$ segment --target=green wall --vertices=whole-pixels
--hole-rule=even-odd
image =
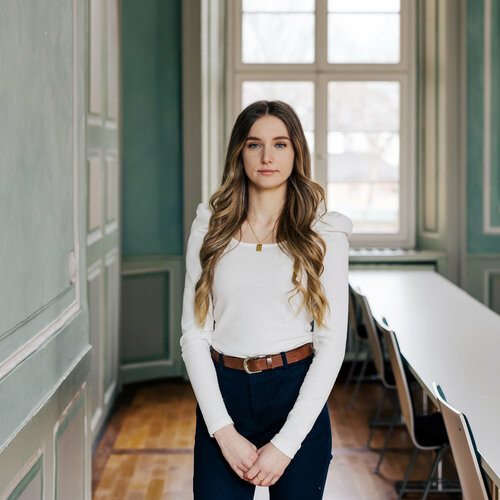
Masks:
[[[497,207],[492,213],[493,222],[496,226],[500,226],[500,124],[500,2],[493,1],[491,7],[491,83],[492,87],[491,100],[491,106],[492,114],[490,122],[492,140],[490,152],[492,169],[491,188],[491,195],[493,202],[492,206]],[[500,252],[500,234],[497,240],[497,252]]]
[[[122,60],[123,92],[123,233],[122,246],[123,256],[166,254],[183,255],[182,170],[182,98],[181,1],[146,0],[139,2],[132,0],[123,0],[122,5],[123,53]]]
[[[468,0],[467,5],[467,249],[468,253],[500,253],[500,177],[500,100],[500,6],[497,1],[491,0],[490,35],[491,51],[489,58],[491,65],[491,77],[490,81],[491,95],[491,118],[489,126],[491,140],[490,155],[491,175],[489,187],[491,223],[497,229],[497,234],[486,234],[483,230],[483,203],[485,194],[483,189],[484,171],[484,163],[483,144],[485,131],[484,116],[484,95],[485,85],[484,78],[485,50],[485,28],[484,0]]]
[[[90,498],[90,449],[87,405],[89,363],[92,351],[89,342],[89,317],[86,280],[86,253],[85,64],[87,51],[86,2],[62,0],[3,0],[0,5],[0,148],[2,155],[0,162],[0,481],[0,498],[70,498],[64,493],[71,489],[73,500]]]
[[[466,68],[467,130],[467,233],[466,290],[500,315],[500,141],[498,140],[500,132],[500,3],[496,0],[467,0],[467,64]],[[490,147],[485,149],[490,158],[485,158],[484,138],[489,131]],[[489,212],[491,229],[485,230],[485,215]],[[485,66],[490,63],[489,82],[485,80]],[[485,182],[488,162],[490,166],[490,182]],[[485,116],[485,105],[490,113],[490,117]],[[489,86],[489,105],[487,91]]]
[[[122,196],[122,252],[123,256],[121,320],[121,374],[124,383],[161,377],[181,375],[182,367],[179,342],[181,328],[180,323],[184,275],[183,195],[182,78],[182,4],[180,0],[165,1],[159,0],[122,0],[122,28],[123,40],[122,53],[123,173]]]

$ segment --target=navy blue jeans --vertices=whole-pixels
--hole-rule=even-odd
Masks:
[[[248,375],[245,371],[226,367],[218,362],[213,361],[223,399],[237,431],[259,448],[267,443],[282,427],[297,398],[301,385],[313,358],[313,354],[292,364],[287,364],[283,352],[284,366]],[[329,411],[326,402],[313,427],[278,481],[269,487],[270,500],[283,500],[304,499],[313,500],[322,498],[329,465],[332,458],[332,438]],[[252,500],[256,486],[238,477],[225,459],[215,438],[210,437],[198,404],[196,410],[196,429],[195,436],[193,488],[195,500]]]

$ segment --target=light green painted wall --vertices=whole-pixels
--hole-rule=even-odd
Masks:
[[[54,430],[78,393],[85,399],[89,352],[88,335],[89,320],[86,289],[85,123],[86,2],[63,0],[3,0],[0,9],[0,110],[0,147],[2,154],[0,165],[0,274],[2,281],[0,297],[0,496],[21,497],[40,477],[35,468],[43,471],[43,498],[56,498],[55,474],[52,459],[56,451]],[[90,494],[90,445],[86,428],[80,428],[84,439],[74,441],[74,450],[85,455],[85,491],[75,492],[75,500]],[[72,251],[77,252],[77,283],[70,282],[68,255]],[[40,448],[42,457],[34,469],[29,465]],[[74,301],[76,310],[67,312],[67,320],[63,312]],[[15,352],[26,342],[34,343],[34,349],[25,344],[21,351]]]
[[[467,0],[467,168],[467,254],[466,289],[475,297],[500,314],[500,290],[498,286],[500,263],[500,143],[498,139],[500,132],[500,6],[497,0],[490,0],[491,16],[485,21],[485,0]],[[489,108],[491,115],[489,123],[485,123],[484,111],[485,107],[485,64],[489,59],[491,66],[489,87],[491,91]],[[487,152],[490,156],[490,183],[485,187],[485,176],[484,137],[489,128],[491,148]],[[496,233],[488,234],[484,229],[484,215],[486,210],[490,210],[491,224]],[[489,55],[485,50],[485,22],[489,22],[491,51]],[[490,204],[484,209],[486,190],[489,190]]]
[[[484,67],[486,55],[484,51],[484,0],[467,0],[467,217],[467,251],[474,254],[489,253],[500,254],[500,163],[500,143],[498,139],[500,131],[500,7],[497,1],[492,0],[491,32],[491,78],[490,82],[491,94],[491,119],[490,126],[491,147],[490,151],[491,181],[489,186],[491,202],[489,209],[492,214],[492,224],[497,226],[497,234],[485,234],[483,228],[483,205],[485,193],[483,188],[484,172],[484,156],[483,151],[484,131]]]
[[[123,47],[122,51],[123,99],[123,224],[122,250],[123,254],[121,335],[121,374],[124,383],[168,376],[179,376],[182,372],[179,339],[184,274],[183,257],[184,239],[183,235],[182,78],[181,1],[147,0],[139,3],[132,0],[124,0],[122,4]]]
[[[462,12],[452,0],[418,0],[418,62],[418,218],[417,244],[420,249],[432,249],[446,252],[447,263],[438,267],[450,279],[462,285],[464,289],[496,311],[500,313],[497,269],[500,265],[500,143],[497,139],[500,132],[500,4],[494,0],[469,0],[463,4],[465,19],[461,20]],[[486,61],[491,61],[491,98],[488,107],[491,113],[491,121],[485,124],[485,88],[484,73]],[[485,135],[489,130],[491,139],[490,156],[490,181],[486,182],[484,148]],[[490,211],[493,229],[490,234],[484,229],[484,211]],[[491,54],[485,48],[485,33],[489,26]],[[485,26],[485,6],[491,5],[491,13]],[[461,126],[465,129],[466,147],[461,144]],[[484,207],[487,194],[490,198],[488,209]],[[426,190],[437,195],[425,197]],[[426,228],[427,220],[435,222]],[[466,72],[461,73],[463,63]],[[466,171],[462,174],[463,162]]]
[[[122,0],[123,57],[123,232],[122,247],[124,256],[160,254],[183,255],[182,161],[182,89],[181,0],[164,1],[160,0]]]
[[[491,8],[491,83],[492,87],[491,100],[491,108],[492,114],[490,123],[492,140],[490,153],[492,169],[491,176],[491,211],[492,223],[500,228],[500,126],[500,2],[496,1],[492,1]],[[498,235],[497,244],[497,251],[500,252],[500,235]]]
[[[86,195],[88,207],[86,250],[87,262],[87,291],[89,307],[89,341],[93,346],[89,384],[91,432],[94,448],[102,426],[111,410],[116,394],[120,388],[119,373],[119,350],[120,266],[121,228],[120,205],[121,179],[120,114],[120,21],[119,2],[115,0],[88,0],[88,57],[86,73],[88,77],[86,131],[87,186]]]
[[[72,8],[68,1],[59,1],[30,10],[30,2],[5,2],[0,19],[0,46],[2,51],[0,89],[2,119],[0,123],[0,148],[2,152],[0,194],[0,231],[2,235],[0,247],[0,275],[3,283],[13,284],[4,288],[0,306],[0,362],[34,335],[53,317],[57,315],[75,299],[74,286],[70,283],[67,261],[69,252],[74,250],[73,221],[73,135]],[[30,24],[38,14],[39,23]],[[53,21],[54,11],[59,13]]]

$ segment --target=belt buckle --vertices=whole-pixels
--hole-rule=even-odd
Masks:
[[[249,374],[260,373],[262,370],[251,371],[248,367],[247,363],[248,363],[249,360],[256,359],[257,359],[263,356],[247,356],[243,361],[244,370]]]

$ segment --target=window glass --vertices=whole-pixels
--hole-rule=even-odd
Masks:
[[[374,81],[366,81],[344,82],[328,82],[328,202],[330,209],[348,212],[355,223],[357,232],[379,232],[383,233],[399,231],[399,219],[400,107],[400,93],[399,82]]]
[[[243,1],[242,26],[242,63],[313,63],[315,56],[314,50],[315,8],[314,1],[308,1],[275,0],[271,1]]]
[[[400,28],[399,1],[388,0],[384,1],[352,0],[329,0],[328,15],[328,63],[370,63],[374,64],[385,63],[398,63],[400,59]]]

